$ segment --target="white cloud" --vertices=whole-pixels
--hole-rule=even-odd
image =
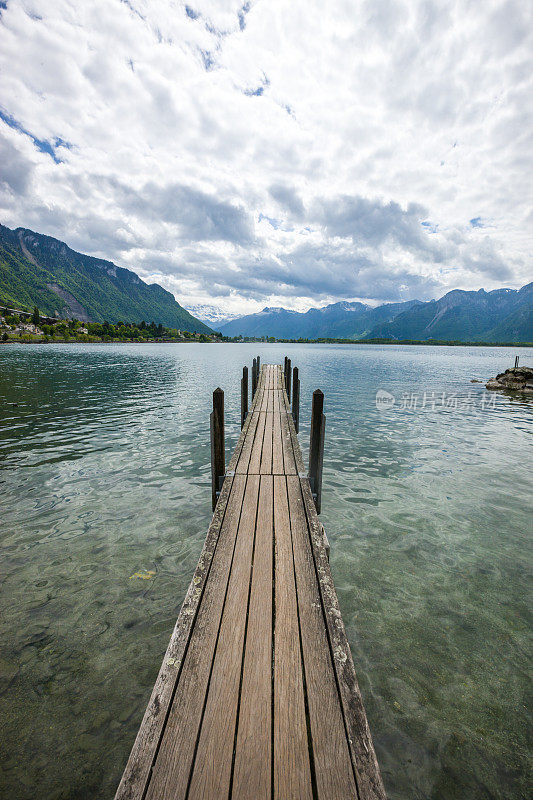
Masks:
[[[530,279],[531,227],[531,131],[533,87],[532,8],[521,2],[426,0],[336,0],[328,4],[306,1],[158,0],[55,0],[9,0],[0,17],[0,222],[33,228],[66,240],[70,246],[110,259],[168,287],[186,304],[215,306],[236,313],[279,304],[299,309],[341,298],[388,300],[436,296],[450,288],[520,286]],[[480,217],[483,227],[469,224]]]

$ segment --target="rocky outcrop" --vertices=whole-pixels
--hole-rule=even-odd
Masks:
[[[65,318],[72,319],[77,319],[83,322],[91,322],[93,321],[86,310],[73,295],[55,283],[47,283],[46,286],[61,298],[67,305],[68,310],[63,309],[62,313]]]
[[[488,381],[485,387],[489,390],[499,390],[524,392],[533,394],[533,368],[529,367],[518,367],[508,369],[503,373],[499,374],[494,378]]]

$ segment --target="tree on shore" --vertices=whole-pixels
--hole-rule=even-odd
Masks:
[[[32,315],[32,322],[35,326],[39,326],[40,318],[39,310],[37,306],[34,306],[33,312]]]

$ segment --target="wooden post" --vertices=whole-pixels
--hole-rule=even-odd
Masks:
[[[287,396],[290,404],[291,400],[291,382],[292,374],[291,359],[288,359],[287,366],[287,381],[286,386]]]
[[[286,388],[287,378],[287,363],[288,359],[286,355],[284,358],[284,368],[283,372],[284,378],[284,384]]]
[[[252,370],[252,402],[255,396],[257,385],[257,379],[256,360],[254,357],[253,361]]]
[[[243,376],[241,380],[241,429],[243,428],[248,412],[248,367],[244,365],[243,370]]]
[[[318,389],[313,393],[311,420],[310,446],[309,457],[309,478],[317,513],[320,514],[321,506],[322,477],[325,429],[325,416],[323,413],[324,396],[322,391]]]
[[[300,384],[298,367],[294,367],[293,372],[292,408],[292,412],[296,433],[299,433],[299,417],[300,395]]]
[[[224,419],[224,392],[218,387],[213,393],[213,410],[210,416],[211,446],[211,465],[212,487],[212,510],[214,511],[224,478],[225,472],[225,442]]]
[[[515,359],[515,363],[514,367],[515,369],[518,368],[519,364],[519,356],[516,356]]]
[[[260,356],[257,356],[256,358],[257,370],[257,383],[259,383],[260,367]]]

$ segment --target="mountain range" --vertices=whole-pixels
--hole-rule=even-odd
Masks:
[[[343,301],[303,312],[267,307],[258,313],[220,321],[220,312],[213,308],[204,317],[206,324],[181,306],[170,293],[157,284],[147,284],[135,273],[105,260],[78,253],[59,240],[24,228],[10,229],[0,224],[0,305],[31,311],[35,305],[45,315],[96,322],[143,321],[161,323],[167,327],[203,333],[212,333],[211,325],[226,336],[269,337],[288,339],[346,338],[354,340],[381,339],[450,340],[454,341],[533,342],[533,282],[517,290],[505,288],[491,291],[452,290],[438,300],[424,302],[414,300],[371,307],[363,303]],[[200,315],[203,308],[193,309]]]
[[[85,322],[152,321],[167,327],[202,333],[212,333],[211,328],[193,316],[177,302],[172,294],[157,284],[147,284],[134,272],[117,266],[111,262],[78,253],[57,239],[22,228],[12,230],[0,224],[0,305],[30,311],[36,305],[42,314],[66,319],[75,318]]]
[[[292,339],[339,338],[362,340],[381,338],[394,339],[506,342],[533,342],[533,282],[517,290],[504,288],[487,292],[482,289],[478,291],[452,290],[438,300],[423,302],[416,300],[381,305],[373,308],[363,303],[343,301],[302,313],[281,308],[265,308],[261,312],[244,316],[216,326],[224,336],[241,336],[288,338]]]

